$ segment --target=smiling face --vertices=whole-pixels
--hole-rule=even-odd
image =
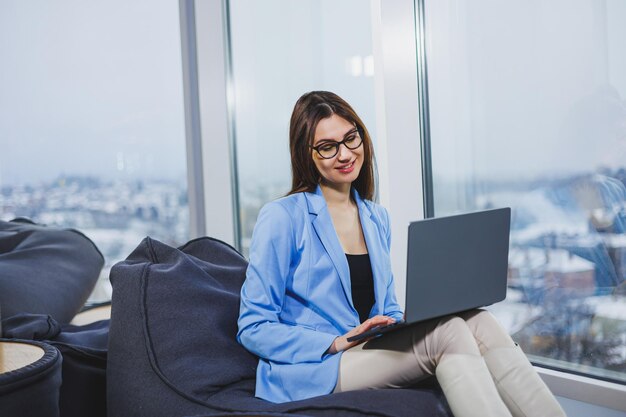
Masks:
[[[314,163],[322,178],[321,184],[327,186],[340,190],[349,191],[351,185],[358,177],[363,164],[364,154],[364,147],[362,144],[355,149],[350,149],[343,144],[339,146],[337,154],[334,157],[327,159],[322,158],[316,150],[311,150]],[[330,117],[320,120],[316,127],[312,145],[314,147],[322,147],[326,144],[332,145],[345,140],[350,141],[355,135],[359,135],[355,126],[342,117],[333,114]],[[353,147],[353,142],[347,145]]]
[[[375,199],[375,163],[371,138],[361,119],[347,102],[332,92],[324,91],[312,91],[301,96],[295,104],[290,120],[289,135],[289,145],[292,175],[292,186],[288,195],[301,192],[314,192],[318,186],[333,186],[342,192],[349,191],[352,186],[363,199],[371,200]],[[331,158],[324,159],[311,147],[325,144],[323,142],[332,143],[331,148],[339,143],[337,154]],[[318,147],[324,156],[332,155],[334,149],[329,153]],[[355,127],[358,132],[351,141]],[[345,147],[355,148],[350,150]]]

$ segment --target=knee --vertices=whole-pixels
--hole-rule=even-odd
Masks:
[[[471,330],[478,329],[482,329],[489,332],[502,332],[507,333],[492,313],[486,310],[480,309],[476,309],[471,312],[467,317],[463,317]]]
[[[470,328],[473,327],[501,327],[496,319],[493,314],[486,310],[482,309],[476,309],[466,313],[462,316]]]
[[[451,353],[480,354],[472,333],[467,324],[462,318],[455,316],[448,316],[439,320],[436,329],[437,337],[439,348],[438,350],[440,354]]]
[[[444,335],[451,337],[459,337],[472,336],[471,330],[466,322],[463,318],[456,316],[447,316],[440,319],[437,325],[437,329]]]
[[[472,333],[480,346],[482,351],[497,347],[508,347],[514,345],[514,343],[507,332],[490,312],[482,309],[478,309],[467,313],[463,317]]]
[[[465,332],[468,328],[466,322],[461,318],[457,316],[446,316],[441,318],[440,317],[437,327],[443,329],[448,332],[452,332],[454,333],[461,332]]]

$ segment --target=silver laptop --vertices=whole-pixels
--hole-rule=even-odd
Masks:
[[[510,208],[500,208],[457,215],[427,219],[413,222],[409,225],[406,287],[405,320],[388,326],[378,327],[347,340],[352,341],[379,335],[419,322],[492,304],[503,300],[506,296],[510,223]]]

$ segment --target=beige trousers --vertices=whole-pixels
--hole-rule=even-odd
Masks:
[[[372,388],[398,388],[410,386],[429,376],[434,375],[437,365],[446,354],[462,354],[479,356],[491,349],[516,346],[512,339],[489,312],[478,309],[456,315],[431,320],[423,323],[398,330],[349,349],[342,354],[338,379],[335,392]]]

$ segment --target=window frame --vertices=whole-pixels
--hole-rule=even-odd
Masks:
[[[236,143],[232,117],[233,113],[232,83],[230,72],[230,61],[228,17],[228,6],[225,0],[213,1],[179,0],[181,25],[182,63],[184,85],[185,119],[187,143],[188,176],[191,225],[190,230],[191,237],[210,236],[224,241],[239,249],[237,213],[239,209],[236,186],[237,182],[235,152]]]
[[[591,376],[577,374],[563,370],[550,369],[541,365],[533,363],[536,370],[552,391],[556,395],[571,399],[626,412],[626,404],[623,400],[626,394],[626,385],[607,381]],[[429,118],[427,75],[426,67],[427,61],[427,54],[425,50],[426,40],[424,36],[426,32],[425,23],[425,0],[408,0],[391,3],[383,2],[385,8],[394,9],[397,21],[387,23],[390,27],[394,24],[399,25],[410,25],[405,16],[413,14],[412,31],[415,35],[417,48],[412,53],[416,64],[415,68],[404,70],[417,75],[419,88],[413,99],[420,104],[419,119],[425,119]],[[430,147],[430,130],[427,120],[420,120],[420,131],[404,132],[406,136],[419,137],[422,148],[421,161],[422,161],[423,179],[409,184],[412,188],[419,190],[424,197],[424,212],[428,218],[434,214],[433,182]],[[408,54],[412,52],[407,49],[400,51],[395,48],[395,53]],[[386,99],[386,106],[393,105],[394,99]],[[399,105],[392,110],[399,113],[404,110]],[[388,46],[394,45],[392,40]],[[411,117],[408,113],[404,117]],[[395,43],[400,44],[396,38]],[[393,211],[393,216],[398,214]],[[413,93],[412,89],[407,93]]]

